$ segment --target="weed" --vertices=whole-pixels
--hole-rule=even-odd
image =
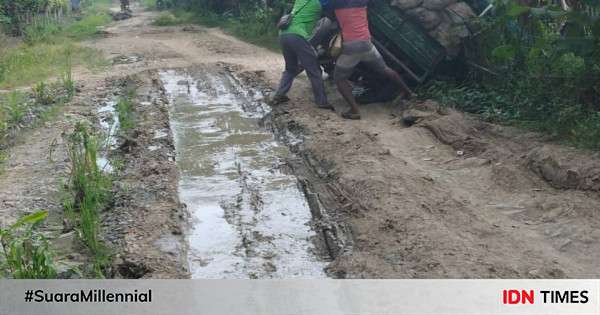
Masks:
[[[133,110],[133,103],[131,97],[127,96],[119,99],[118,104],[117,102],[116,108],[118,115],[120,126],[121,131],[125,133],[129,132],[131,130],[135,127],[135,120]]]
[[[51,20],[46,17],[35,18],[35,22],[24,28],[24,43],[15,47],[5,49],[0,52],[0,88],[7,88],[34,83],[62,72],[63,59],[66,54],[71,54],[73,65],[85,65],[88,69],[94,70],[107,66],[108,62],[102,58],[100,53],[95,49],[78,46],[73,42],[96,36],[98,27],[112,21],[107,13],[110,1],[101,0],[92,2],[87,6],[86,13],[80,20],[70,17],[60,21]]]
[[[16,279],[50,279],[56,277],[56,270],[53,263],[51,253],[46,238],[40,234],[34,232],[34,228],[48,216],[48,211],[40,211],[29,215],[25,216],[12,225],[5,229],[0,229],[0,242],[2,246],[4,260],[2,263],[2,269],[5,274]]]
[[[99,236],[100,212],[110,197],[111,179],[103,174],[97,163],[97,157],[98,145],[95,138],[84,124],[78,123],[74,131],[68,138],[68,153],[71,164],[71,172],[68,187],[69,195],[63,202],[67,219],[77,227],[80,237],[89,249],[94,258],[94,270],[97,275],[101,274],[101,271],[108,261],[105,247]]]
[[[5,88],[9,88],[28,84],[40,81],[50,77],[56,77],[56,74],[64,72],[65,56],[70,53],[72,65],[86,65],[89,69],[96,70],[106,66],[108,62],[100,56],[99,52],[93,49],[67,43],[57,44],[42,43],[31,46],[27,45],[23,45],[7,50],[4,54],[0,55],[0,69],[5,74],[0,76],[0,87]]]
[[[0,174],[4,173],[3,172],[4,165],[5,163],[8,159],[9,158],[7,153],[4,151],[0,149]]]
[[[32,89],[36,103],[40,105],[49,105],[53,103],[54,103],[55,99],[53,93],[51,93],[47,85],[44,81],[41,81],[32,88]]]
[[[245,12],[241,17],[234,17],[205,10],[190,10],[177,9],[162,14],[152,23],[157,26],[170,26],[186,24],[200,24],[209,27],[221,27],[227,32],[247,42],[265,47],[275,51],[280,49],[277,39],[278,31],[272,24],[270,13],[263,10],[251,11]]]
[[[189,23],[191,16],[183,13],[180,13],[176,15],[172,13],[162,13],[152,24],[156,26],[171,26],[184,24]]]
[[[64,30],[63,36],[70,38],[70,39],[78,41],[97,36],[98,32],[98,27],[109,23],[112,19],[108,14],[104,13],[97,14],[89,15],[84,17],[80,20],[72,23],[65,27]]]
[[[66,52],[65,57],[65,62],[61,80],[63,87],[66,92],[68,100],[71,100],[75,93],[75,83],[72,76],[72,49],[73,48],[69,47]]]
[[[146,9],[150,9],[150,10],[154,9],[158,9],[157,4],[157,3],[161,1],[153,0],[141,0],[142,4]]]
[[[4,103],[6,117],[8,125],[8,127],[12,127],[16,126],[21,122],[24,117],[26,113],[27,106],[27,102],[25,99],[23,94],[16,91],[12,91],[14,92],[9,93],[5,100],[5,105]]]

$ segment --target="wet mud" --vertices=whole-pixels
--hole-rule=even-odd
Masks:
[[[278,143],[271,132],[260,126],[260,122],[269,111],[259,90],[245,89],[229,72],[217,67],[207,67],[194,69],[161,71],[160,76],[170,103],[170,115],[180,173],[179,190],[181,201],[185,203],[191,218],[188,238],[189,244],[189,262],[192,278],[325,278],[325,263],[316,245],[320,240],[313,228],[310,206],[297,179],[286,167],[286,161],[291,154],[286,146]]]

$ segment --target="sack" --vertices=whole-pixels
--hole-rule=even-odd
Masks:
[[[284,30],[288,29],[292,22],[293,18],[293,14],[289,13],[291,14],[286,14],[282,16],[277,24],[277,28],[280,30]]]
[[[336,58],[340,56],[342,52],[343,46],[343,42],[341,33],[337,33],[339,34],[334,35],[330,41],[329,44],[329,54],[331,57]]]

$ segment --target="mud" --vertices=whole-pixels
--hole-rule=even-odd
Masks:
[[[432,278],[447,277],[468,278],[547,277],[552,278],[597,276],[600,271],[597,265],[598,213],[600,202],[597,195],[583,191],[558,189],[530,169],[532,158],[544,141],[539,135],[484,123],[473,117],[450,111],[440,110],[436,103],[413,104],[405,111],[418,118],[413,128],[403,127],[402,111],[380,105],[365,107],[366,121],[347,122],[293,102],[274,111],[275,120],[282,130],[290,126],[307,134],[304,147],[298,149],[304,158],[303,163],[312,165],[319,180],[337,188],[327,190],[319,189],[320,196],[333,196],[335,202],[328,202],[330,211],[338,222],[345,222],[351,229],[354,242],[351,250],[340,253],[329,267],[329,272],[339,277],[360,278]],[[587,156],[587,163],[594,161]]]
[[[125,133],[121,131],[115,144],[117,148],[110,156],[112,160],[121,161],[123,165],[116,176],[114,206],[103,218],[104,236],[114,250],[113,276],[119,278],[183,278],[188,277],[186,258],[187,247],[184,238],[184,229],[186,218],[185,206],[180,203],[177,194],[177,183],[178,173],[175,161],[173,137],[169,129],[168,103],[162,94],[157,74],[153,72],[143,72],[134,76],[113,80],[113,91],[135,90],[135,96],[133,100],[135,128]]]
[[[201,67],[193,69],[161,71],[160,76],[171,104],[171,125],[174,134],[181,177],[179,187],[180,199],[187,204],[191,218],[189,234],[189,262],[193,278],[323,278],[325,263],[320,259],[314,242],[319,241],[311,226],[311,214],[308,204],[299,188],[296,177],[285,172],[285,159],[290,155],[286,147],[278,144],[270,132],[261,128],[258,123],[268,110],[264,102],[262,93],[239,85],[230,73],[218,67]]]

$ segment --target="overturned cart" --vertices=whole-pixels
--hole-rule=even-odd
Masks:
[[[387,60],[390,65],[403,73],[418,83],[425,81],[442,61],[457,57],[461,51],[462,43],[473,34],[471,23],[474,18],[486,8],[487,4],[484,0],[473,0],[468,3],[454,0],[370,0],[369,11],[370,28],[373,34],[373,40],[378,49]]]

